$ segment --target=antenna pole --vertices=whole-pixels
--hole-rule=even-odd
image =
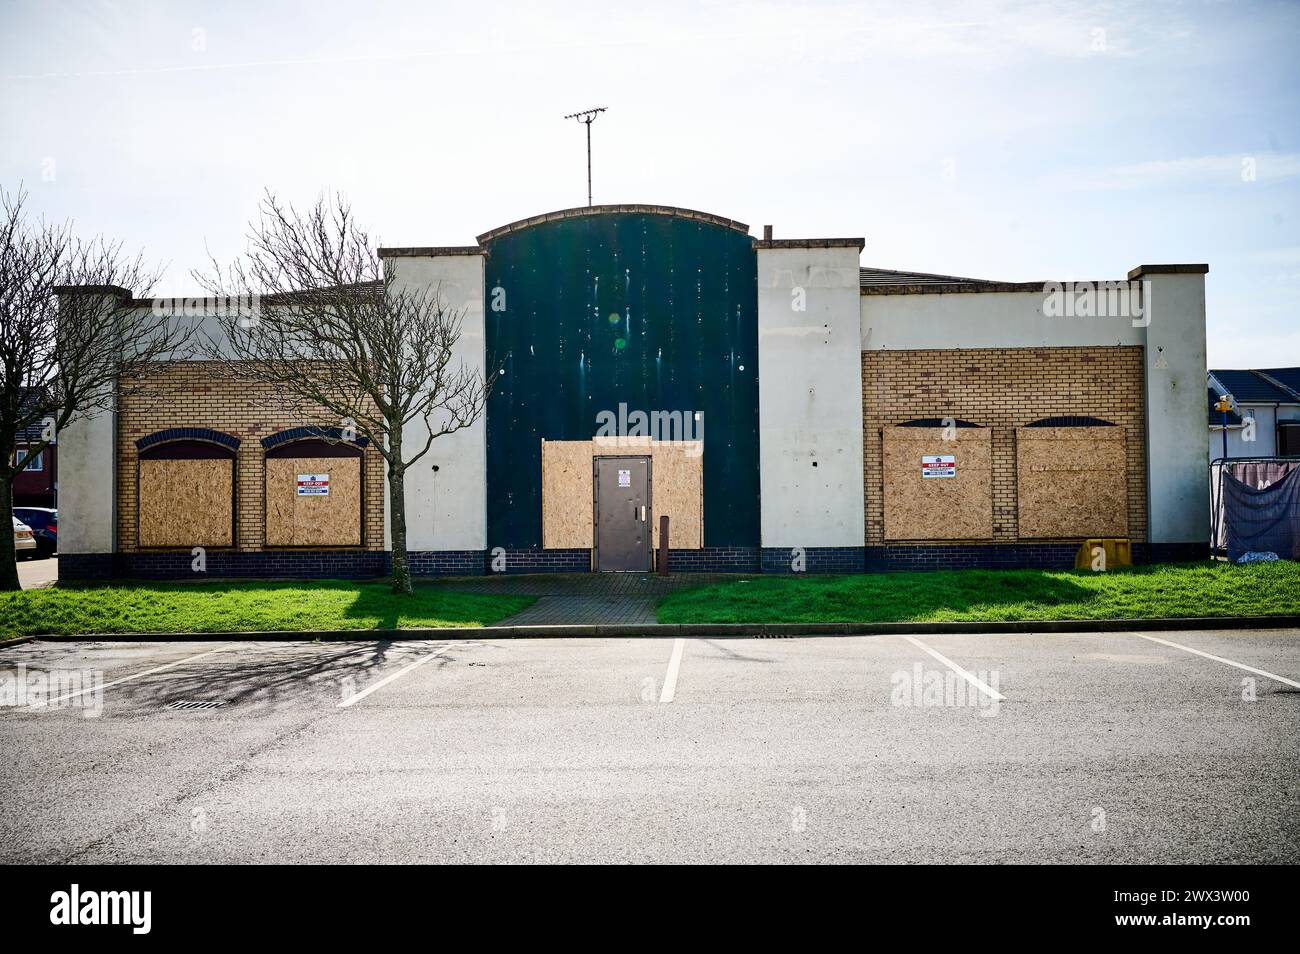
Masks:
[[[563,118],[574,119],[586,125],[587,150],[587,173],[588,195],[588,206],[591,207],[593,203],[592,196],[591,134],[591,125],[599,114],[607,110],[604,106],[567,115]]]

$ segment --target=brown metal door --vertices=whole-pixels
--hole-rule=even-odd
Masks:
[[[645,572],[651,570],[651,462],[649,457],[595,457],[594,462],[594,494],[596,569],[602,571],[620,571]]]

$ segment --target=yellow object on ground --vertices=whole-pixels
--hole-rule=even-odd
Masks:
[[[1118,566],[1128,566],[1132,564],[1131,547],[1130,540],[1125,538],[1099,538],[1086,540],[1077,551],[1075,559],[1075,569],[1084,569],[1104,570]]]

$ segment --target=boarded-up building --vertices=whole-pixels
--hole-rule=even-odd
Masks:
[[[474,425],[440,439],[406,479],[408,543],[415,573],[650,571],[663,561],[681,571],[827,571],[970,566],[1070,566],[1081,540],[1126,538],[1138,560],[1187,558],[1204,552],[1207,535],[1204,265],[1143,265],[1119,281],[1073,283],[992,281],[862,267],[859,238],[778,239],[725,217],[667,206],[584,207],[528,218],[481,234],[473,245],[384,249],[393,282],[429,287],[464,315],[455,361],[497,379],[484,415]],[[157,367],[153,399],[126,397],[115,412],[79,423],[60,436],[63,576],[193,576],[194,548],[203,548],[209,575],[370,576],[384,572],[388,557],[385,469],[377,449],[340,431],[341,422],[288,415],[272,393],[225,381],[202,361],[176,360]],[[130,290],[94,288],[63,293],[116,295],[127,310],[167,307],[167,301],[132,300]]]

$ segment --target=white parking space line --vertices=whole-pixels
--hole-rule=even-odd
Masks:
[[[450,649],[450,645],[445,645],[427,654],[374,684],[338,703],[336,707],[349,707],[374,692],[434,658],[438,657]]]
[[[1140,633],[1132,633],[1130,634],[1153,642],[1174,648],[1240,669],[1300,689],[1300,682],[1295,681],[1272,673],[1170,641]]]
[[[673,701],[685,643],[684,638],[676,638],[674,644],[659,701],[661,703],[667,703]]]
[[[949,659],[912,636],[904,636],[902,638],[924,651],[943,664],[958,675],[994,700],[1003,701],[1005,697],[972,674]]]
[[[159,666],[146,670],[105,683],[101,686],[93,686],[57,697],[53,699],[44,700],[31,704],[30,708],[37,708],[83,695],[88,692],[101,691],[110,687],[156,673],[172,669],[198,659],[213,655],[228,649],[236,644],[232,643],[170,663]]]

